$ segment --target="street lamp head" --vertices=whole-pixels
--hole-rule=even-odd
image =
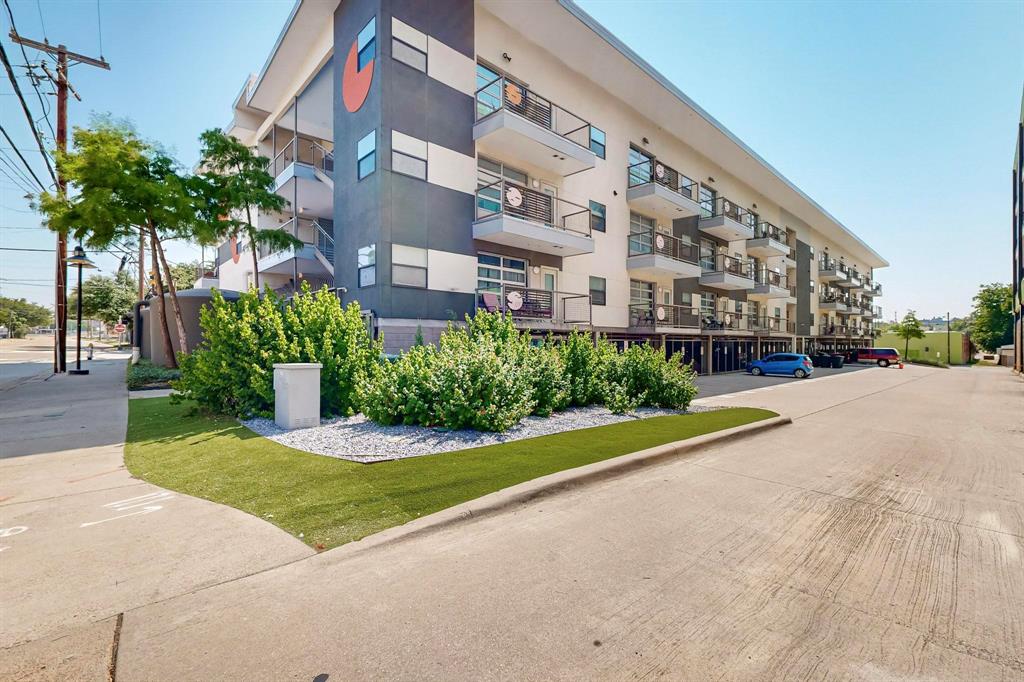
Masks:
[[[68,265],[87,269],[92,269],[96,268],[95,264],[87,257],[82,246],[78,245],[74,249],[73,255],[66,260]]]

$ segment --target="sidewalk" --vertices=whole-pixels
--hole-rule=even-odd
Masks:
[[[133,478],[124,467],[123,454],[129,397],[123,381],[128,354],[99,350],[87,376],[37,376],[0,392],[0,588],[5,598],[0,614],[0,679],[104,679],[118,613],[220,583],[314,554],[307,546],[271,525],[233,509],[165,490]]]

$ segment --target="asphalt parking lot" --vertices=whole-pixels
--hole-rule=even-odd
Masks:
[[[874,364],[845,364],[841,369],[823,368],[815,367],[812,376],[802,380],[787,376],[753,376],[744,372],[737,372],[707,376],[699,376],[697,380],[699,391],[698,398],[704,398],[735,393],[771,386],[798,381],[813,381],[827,377],[854,372],[872,370],[883,371]]]

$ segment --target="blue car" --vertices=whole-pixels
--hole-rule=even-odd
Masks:
[[[787,353],[775,353],[749,363],[747,370],[750,374],[757,376],[770,374],[792,376],[801,379],[808,377],[813,373],[813,365],[809,356],[801,354]]]

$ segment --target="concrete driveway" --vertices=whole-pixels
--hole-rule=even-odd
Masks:
[[[713,679],[1007,680],[1024,678],[1024,573],[1020,546],[1024,535],[1024,384],[1002,369],[908,369],[859,371],[720,399],[727,404],[760,404],[793,415],[794,424],[625,476],[524,504],[521,508],[387,545],[355,543],[305,560],[130,610],[124,615],[117,680],[598,679],[642,678]]]
[[[811,376],[801,380],[791,376],[764,375],[756,377],[744,372],[737,372],[697,377],[697,384],[700,390],[699,395],[702,398],[712,397],[753,390],[796,382],[808,382],[848,373],[880,369],[877,365],[861,364],[844,364],[843,368],[814,368]]]
[[[165,490],[133,478],[124,467],[123,456],[128,401],[124,381],[126,354],[102,352],[88,365],[90,376],[49,376],[50,354],[45,352],[35,361],[39,366],[19,369],[18,378],[0,389],[0,595],[0,679],[105,679],[120,612],[200,589],[314,554],[312,550],[285,532],[237,510]],[[11,358],[0,348],[0,359]],[[0,365],[0,377],[8,364]]]

